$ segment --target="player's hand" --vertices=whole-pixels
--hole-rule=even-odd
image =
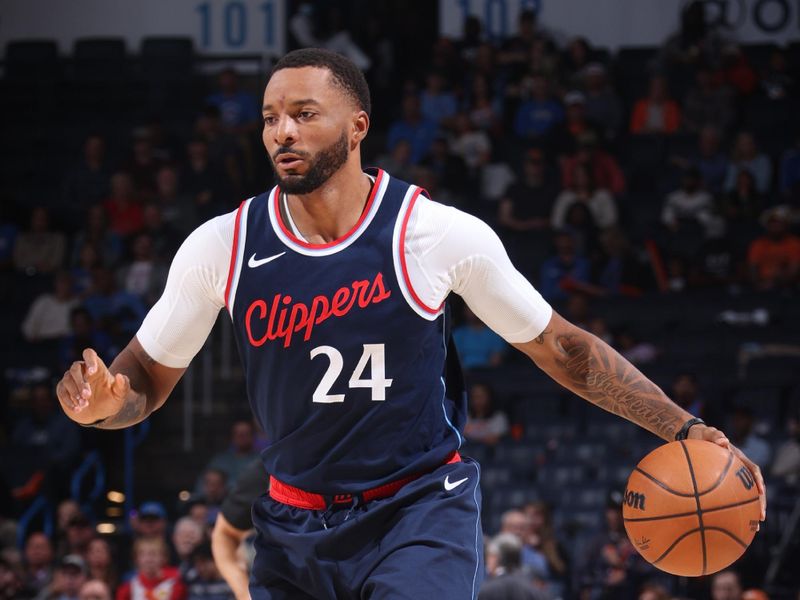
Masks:
[[[72,420],[82,424],[90,424],[113,415],[120,411],[130,390],[129,378],[119,373],[113,375],[94,350],[86,348],[82,354],[84,360],[74,362],[56,386],[57,397],[66,415]]]
[[[767,500],[766,493],[766,488],[760,467],[752,461],[739,449],[732,444],[724,433],[716,428],[698,424],[693,426],[689,429],[688,438],[693,439],[701,439],[715,443],[733,452],[744,464],[751,472],[755,480],[760,497],[761,509],[760,520],[765,521]]]

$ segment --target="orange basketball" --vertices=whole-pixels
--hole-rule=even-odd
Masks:
[[[642,556],[655,566],[669,573],[684,576],[698,576],[710,574],[725,568],[740,557],[752,541],[759,524],[760,505],[757,487],[752,474],[733,453],[713,443],[699,440],[686,440],[666,444],[649,453],[637,466],[628,480],[623,502],[623,518],[628,537]]]

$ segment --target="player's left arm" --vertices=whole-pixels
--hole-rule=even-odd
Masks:
[[[680,430],[693,416],[673,402],[663,391],[616,351],[596,336],[574,325],[553,311],[550,322],[538,336],[528,342],[512,344],[533,360],[535,364],[563,386],[597,406],[637,424],[667,441],[673,441]],[[688,438],[710,441],[732,450],[752,472],[756,480],[762,502],[762,520],[765,515],[766,502],[765,485],[760,468],[731,443],[721,430],[698,423],[689,429]]]

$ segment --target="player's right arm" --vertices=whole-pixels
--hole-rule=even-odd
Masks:
[[[67,416],[78,423],[105,429],[123,428],[140,422],[163,404],[208,336],[224,303],[224,295],[230,259],[235,213],[230,213],[204,223],[188,237],[175,255],[163,295],[149,312],[137,334],[108,367],[92,348],[83,351],[83,360],[74,362],[64,374],[56,389],[58,399]]]
[[[249,577],[247,571],[240,562],[237,553],[239,547],[250,531],[236,528],[226,519],[224,514],[220,512],[217,517],[211,536],[212,551],[218,570],[233,592],[237,600],[250,600],[248,585]]]

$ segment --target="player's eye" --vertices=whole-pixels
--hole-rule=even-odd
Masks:
[[[314,113],[310,111],[300,111],[302,112],[298,113],[298,117],[304,120],[311,119],[314,115]]]
[[[263,118],[264,124],[269,126],[273,125],[277,122],[277,118],[273,116],[269,115]]]

